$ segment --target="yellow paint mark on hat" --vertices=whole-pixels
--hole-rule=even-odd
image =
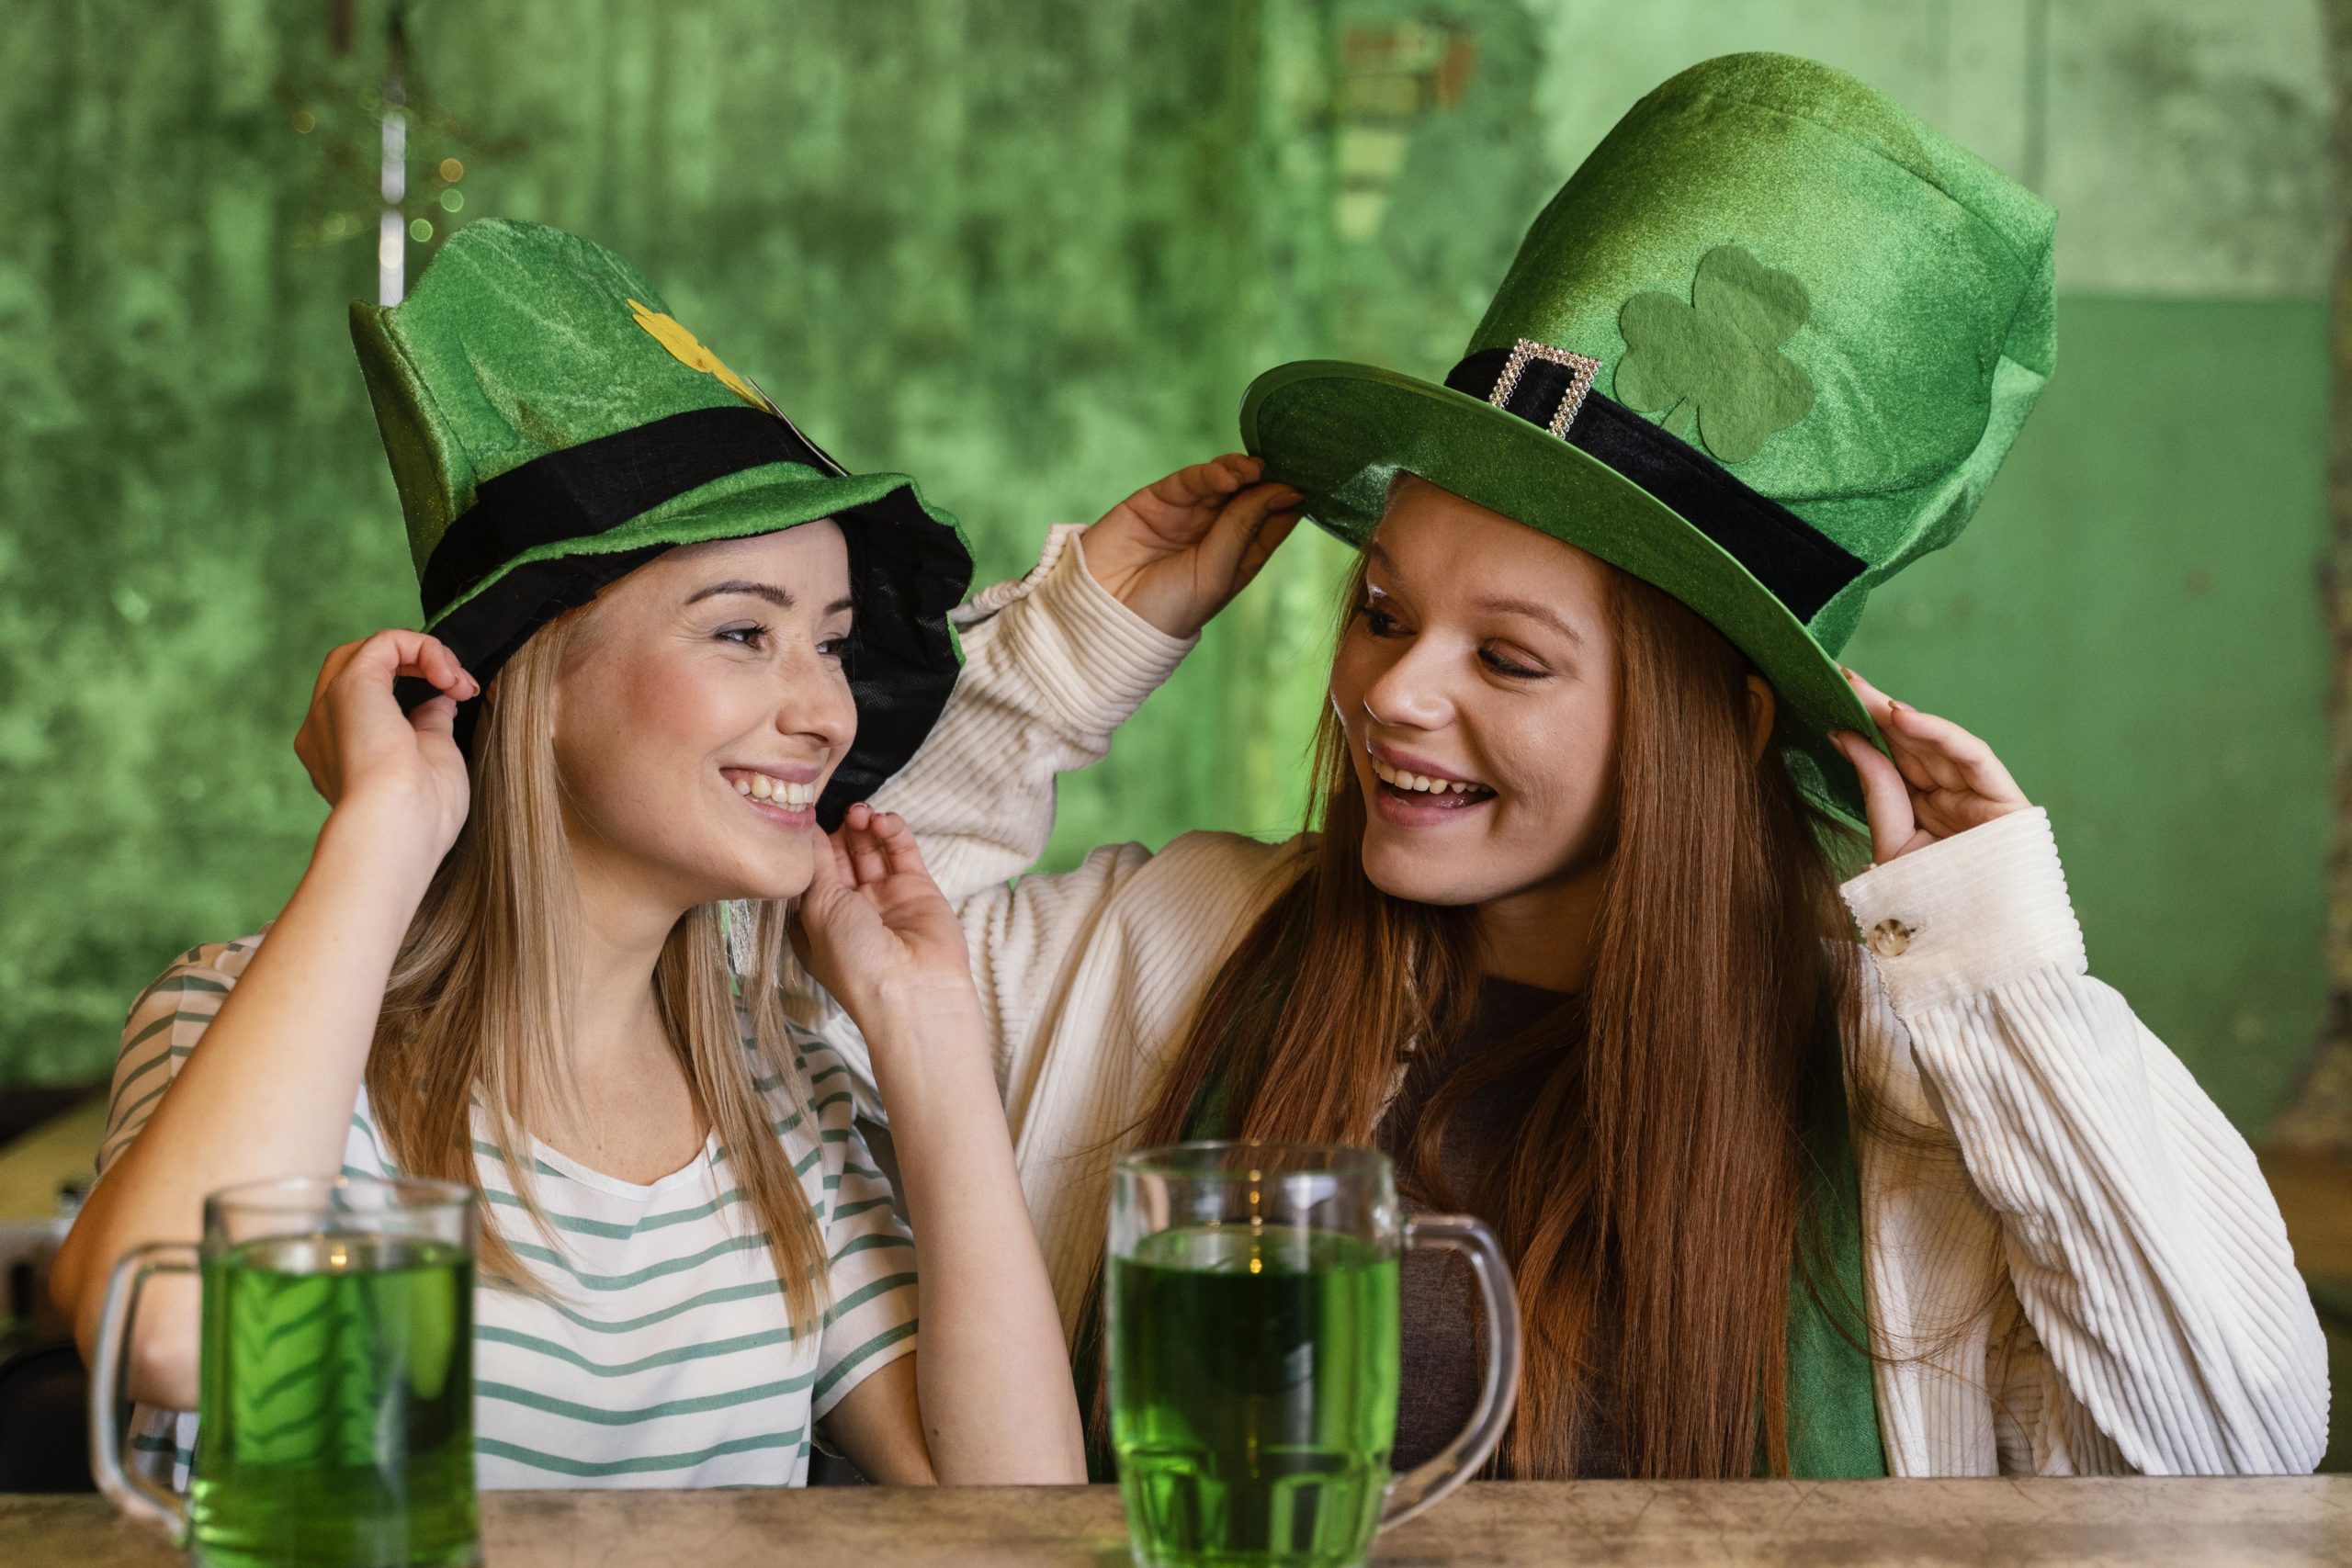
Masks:
[[[694,370],[712,375],[748,403],[763,408],[768,407],[765,400],[746,382],[732,372],[686,328],[667,314],[652,310],[632,299],[627,300],[637,324],[656,339],[673,356]]]

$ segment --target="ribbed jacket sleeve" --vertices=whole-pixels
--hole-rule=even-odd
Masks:
[[[1053,829],[1056,777],[1103,757],[1115,729],[1174,669],[1194,642],[1163,636],[1127,610],[1086,571],[1073,526],[1054,529],[1038,567],[1023,579],[987,589],[958,614],[967,663],[952,702],[925,747],[873,800],[907,818],[966,931],[977,988],[992,1032],[1007,1119],[1066,1326],[1075,1325],[1100,1254],[1109,1163],[1156,1088],[1159,1068],[1227,954],[1295,865],[1295,849],[1227,833],[1185,833],[1156,855],[1136,843],[1099,848],[1069,873],[1027,875]],[[818,993],[801,1014],[852,1060],[862,1100],[873,1095],[866,1047],[852,1022]]]
[[[2027,1468],[2209,1474],[2311,1471],[2324,1450],[2327,1398],[2324,1342],[2276,1204],[2249,1148],[2175,1055],[2140,1022],[2120,995],[2090,976],[2046,813],[2021,810],[1871,870],[1843,890],[1930,1107],[1949,1126],[1971,1184],[1997,1227],[1997,1248],[2023,1318],[1988,1347]],[[1951,1239],[1913,1226],[1900,1238],[1917,1254]],[[2036,1350],[2057,1377],[2037,1371]]]
[[[1126,609],[1085,570],[1075,525],[1051,529],[1038,566],[1022,579],[992,585],[955,613],[966,656],[966,668],[946,712],[914,759],[874,795],[876,808],[900,813],[915,829],[930,870],[952,902],[1028,873],[1045,849],[1053,826],[1057,775],[1092,764],[1107,754],[1114,730],[1163,682],[1198,640],[1169,637]]]

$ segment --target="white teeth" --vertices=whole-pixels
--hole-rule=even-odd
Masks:
[[[1484,792],[1486,787],[1470,782],[1442,780],[1394,768],[1374,756],[1371,761],[1376,776],[1396,788],[1411,792],[1435,794],[1464,794],[1476,791]]]
[[[752,772],[738,775],[730,781],[738,794],[753,800],[774,804],[787,809],[804,808],[815,805],[819,790],[815,782],[800,783],[779,780],[762,773]]]

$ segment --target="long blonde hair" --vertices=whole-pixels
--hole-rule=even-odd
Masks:
[[[589,609],[562,614],[534,635],[490,682],[471,747],[469,818],[414,915],[393,966],[366,1077],[371,1108],[401,1170],[482,1187],[472,1145],[476,1105],[529,1220],[560,1251],[523,1156],[531,1134],[579,1118],[581,1103],[564,1044],[572,1026],[568,986],[577,958],[580,916],[553,739],[557,676]],[[824,1308],[826,1256],[820,1229],[762,1097],[762,1084],[781,1080],[798,1119],[809,1113],[775,981],[786,952],[784,903],[752,904],[754,971],[741,979],[752,1039],[742,1040],[717,905],[691,908],[667,936],[652,976],[663,1026],[729,1164],[745,1206],[763,1229],[797,1333],[810,1331]],[[482,1276],[528,1290],[532,1280],[486,1202],[479,1248]]]

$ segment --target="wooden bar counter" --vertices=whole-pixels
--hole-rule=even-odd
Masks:
[[[1867,1564],[2085,1564],[2116,1568],[2352,1565],[2352,1476],[2239,1480],[2100,1480],[1688,1483],[1478,1483],[1375,1543],[1375,1564],[1465,1565],[1779,1565],[1833,1568]],[[1114,1488],[911,1490],[846,1487],[797,1491],[499,1493],[484,1496],[484,1546],[488,1568],[1119,1568],[1128,1561],[1119,1498]],[[158,1568],[182,1560],[159,1540],[119,1519],[99,1497],[0,1496],[0,1565],[11,1568]]]

